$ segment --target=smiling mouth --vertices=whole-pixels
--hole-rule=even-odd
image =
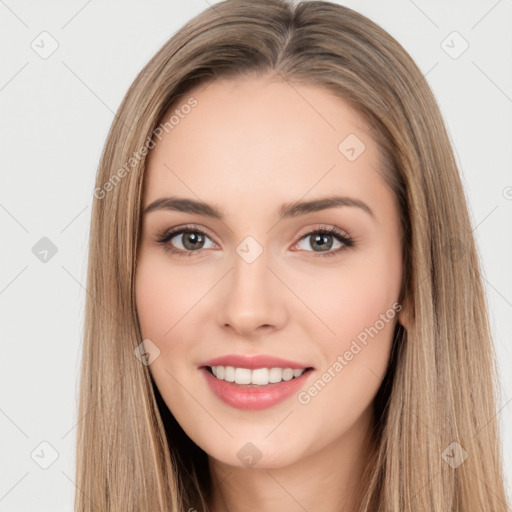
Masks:
[[[238,367],[220,366],[205,366],[204,368],[217,379],[240,386],[247,387],[258,387],[267,386],[295,379],[307,372],[312,371],[312,367],[296,369],[275,367],[271,368],[265,368],[251,369]]]

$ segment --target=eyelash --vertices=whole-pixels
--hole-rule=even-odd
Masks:
[[[187,225],[179,228],[175,228],[165,232],[156,238],[156,243],[163,246],[164,250],[180,256],[185,256],[189,257],[203,251],[200,249],[194,251],[177,249],[168,243],[171,239],[178,235],[191,232],[200,234],[211,239],[204,231],[192,225]],[[310,251],[305,252],[313,252],[314,257],[329,257],[337,255],[345,249],[356,246],[354,240],[344,234],[336,228],[331,227],[327,228],[318,228],[306,233],[299,238],[299,241],[312,235],[321,234],[334,237],[344,245],[333,251],[326,251],[325,253]]]

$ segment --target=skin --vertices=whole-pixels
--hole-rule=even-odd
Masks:
[[[156,345],[161,353],[148,367],[167,406],[190,438],[207,453],[216,489],[211,503],[214,511],[351,511],[352,494],[363,470],[362,448],[373,420],[371,405],[387,368],[395,323],[404,321],[402,309],[306,405],[299,402],[296,395],[263,411],[243,411],[223,403],[211,392],[198,368],[207,359],[228,354],[270,354],[295,360],[315,368],[302,389],[307,389],[350,348],[352,341],[398,301],[402,277],[401,240],[399,214],[394,195],[379,173],[379,152],[363,119],[341,99],[319,87],[271,81],[268,75],[216,81],[191,91],[183,100],[183,105],[192,94],[199,104],[150,151],[144,184],[143,207],[160,198],[175,195],[215,204],[224,214],[223,221],[194,213],[160,210],[144,214],[136,275],[136,304],[142,335]],[[357,198],[370,207],[374,216],[355,206],[335,207],[278,221],[278,209],[283,203],[320,198],[334,194]],[[191,250],[186,233],[172,238],[174,247],[194,253],[189,257],[170,253],[156,241],[166,230],[192,223],[207,234],[204,243]],[[309,233],[319,227],[336,227],[356,242],[352,248],[330,237],[332,256],[324,256]],[[348,134],[356,134],[366,149],[352,162],[337,147]],[[249,234],[264,250],[250,265],[235,250]],[[262,457],[250,468],[236,456],[248,441],[257,447]]]

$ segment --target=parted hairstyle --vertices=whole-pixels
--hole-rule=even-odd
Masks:
[[[269,74],[286,83],[320,86],[347,102],[368,122],[383,159],[379,170],[396,197],[401,219],[404,269],[400,300],[409,310],[407,329],[397,323],[388,370],[374,401],[375,421],[370,436],[371,446],[355,511],[508,512],[496,415],[498,376],[479,262],[458,167],[436,100],[423,74],[403,47],[392,36],[368,18],[344,6],[322,1],[260,0],[225,0],[204,10],[173,35],[140,72],[126,94],[113,121],[99,163],[92,207],[77,435],[75,512],[182,512],[191,509],[207,511],[212,484],[205,453],[183,431],[163,401],[147,367],[133,353],[142,340],[135,303],[134,280],[141,229],[141,203],[147,152],[154,146],[155,131],[170,107],[185,99],[192,88],[215,80]],[[458,443],[468,456],[456,469],[442,454],[453,443]]]

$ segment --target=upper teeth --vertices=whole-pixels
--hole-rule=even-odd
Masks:
[[[230,366],[211,366],[213,375],[219,379],[238,384],[245,384],[266,385],[270,383],[277,383],[283,380],[288,381],[295,377],[299,377],[306,369],[278,368],[262,368],[253,370],[244,368],[237,368]]]

